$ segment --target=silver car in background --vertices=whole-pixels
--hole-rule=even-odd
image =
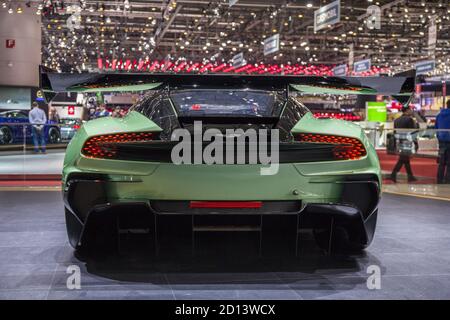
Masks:
[[[61,140],[64,141],[70,141],[73,137],[82,124],[82,122],[80,119],[68,118],[61,118],[59,122],[60,126]]]

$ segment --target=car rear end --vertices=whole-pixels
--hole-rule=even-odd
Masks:
[[[269,229],[276,234],[289,234],[297,252],[302,229],[312,229],[319,245],[330,252],[337,234],[343,235],[348,246],[360,249],[369,245],[374,235],[381,184],[381,174],[376,152],[359,126],[345,121],[333,119],[315,119],[308,109],[290,95],[291,91],[310,93],[345,94],[393,95],[406,104],[414,89],[414,77],[324,77],[213,75],[122,75],[116,74],[78,75],[44,74],[41,80],[45,90],[89,92],[121,88],[125,90],[150,90],[124,119],[104,118],[88,122],[76,133],[67,150],[63,174],[63,185],[67,224],[70,242],[76,248],[91,242],[87,235],[90,228],[98,241],[100,229],[116,230],[112,234],[142,229],[152,236],[156,251],[163,232],[184,225],[194,247],[196,236],[204,232],[253,232],[259,235],[260,249]],[[209,143],[219,138],[237,140],[248,132],[258,132],[256,143],[271,155],[279,155],[269,165],[260,154],[255,157],[252,139],[241,144],[246,147],[242,157],[234,155],[225,161],[212,161],[202,158],[208,149],[216,160],[227,155],[210,149]],[[182,161],[174,161],[173,151],[185,136],[195,138],[179,155]],[[273,219],[288,219],[288,229],[274,228]],[[159,227],[169,217],[171,222],[166,230]],[[195,135],[209,138],[196,143]]]
[[[345,227],[354,243],[364,248],[372,240],[380,187],[380,169],[375,152],[360,128],[340,120],[318,120],[306,112],[291,130],[290,135],[294,141],[280,142],[278,173],[271,175],[261,175],[261,171],[267,166],[260,164],[174,164],[171,160],[172,141],[160,141],[162,129],[147,117],[133,110],[126,119],[102,119],[86,124],[71,142],[64,166],[64,194],[69,222],[78,226],[72,234],[71,243],[75,246],[82,244],[82,234],[88,221],[94,216],[108,216],[111,211],[120,216],[127,215],[130,205],[145,216],[151,216],[151,229],[160,217],[173,217],[175,224],[178,218],[192,217],[192,232],[228,230],[262,232],[261,225],[271,216],[285,217],[299,227],[295,229],[296,236],[302,227],[329,230],[331,223]],[[148,221],[140,218],[132,224],[134,229],[139,229],[140,221]],[[344,151],[335,146],[344,147]],[[111,144],[118,144],[114,149]],[[336,134],[337,127],[341,132]]]

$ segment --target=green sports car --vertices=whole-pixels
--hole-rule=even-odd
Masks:
[[[414,89],[414,77],[390,77],[356,78],[277,76],[130,74],[71,74],[41,73],[41,86],[49,99],[54,92],[146,91],[142,98],[124,118],[103,118],[87,122],[78,131],[67,148],[63,172],[63,190],[68,237],[72,246],[79,249],[106,236],[116,237],[122,232],[144,230],[151,235],[156,247],[163,232],[159,228],[159,222],[170,215],[172,224],[189,220],[186,231],[194,236],[201,232],[259,232],[261,243],[268,234],[277,230],[262,231],[270,226],[271,217],[290,217],[296,253],[301,228],[312,229],[318,244],[330,252],[338,234],[350,248],[363,249],[371,243],[375,230],[382,182],[379,162],[375,150],[360,127],[349,122],[331,119],[315,119],[308,109],[293,96],[292,92],[340,94],[392,95],[406,103]]]

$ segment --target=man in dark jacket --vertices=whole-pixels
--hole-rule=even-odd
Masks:
[[[418,180],[414,176],[411,168],[410,161],[410,154],[404,154],[400,153],[398,160],[391,174],[390,179],[396,182],[397,174],[401,169],[404,164],[408,177],[408,182],[412,182]],[[416,129],[417,125],[415,121],[412,116],[413,112],[409,107],[404,107],[402,110],[402,115],[394,121],[394,129]]]
[[[439,143],[439,163],[437,175],[437,182],[440,184],[446,183],[450,183],[450,171],[449,167],[450,163],[450,99],[447,103],[447,108],[442,110],[437,116],[435,125],[436,129],[446,130],[448,131],[438,131],[437,136]]]

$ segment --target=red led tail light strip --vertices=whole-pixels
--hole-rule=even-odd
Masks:
[[[354,160],[359,159],[367,155],[366,149],[360,140],[356,138],[340,136],[308,133],[302,133],[298,135],[298,141],[311,143],[315,143],[330,144],[336,145],[333,150],[333,155],[335,160]]]
[[[88,139],[85,143],[81,151],[84,156],[92,158],[110,158],[112,159],[116,156],[117,152],[116,144],[121,143],[142,142],[153,141],[153,133],[149,132],[134,132],[132,133],[123,133],[103,135],[95,136]]]

